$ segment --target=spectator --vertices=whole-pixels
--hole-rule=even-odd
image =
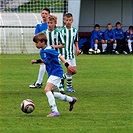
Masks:
[[[99,45],[100,44],[107,46],[107,44],[105,44],[105,40],[103,38],[103,33],[100,29],[100,25],[98,24],[97,23],[94,27],[94,29],[91,33],[91,49],[93,49],[95,54],[96,53],[98,52],[98,47],[101,51],[101,49]],[[104,51],[104,50],[103,49],[103,51]]]
[[[133,26],[131,26],[133,25],[129,26],[129,30],[126,31],[126,40],[128,43],[129,53],[133,53],[132,43],[133,41]]]
[[[110,23],[107,24],[107,29],[105,30],[104,35],[105,42],[107,45],[107,53],[111,54],[112,53],[118,54],[120,53],[116,50],[117,44],[115,36],[115,34],[112,28],[112,24]]]
[[[126,49],[126,42],[124,37],[124,33],[121,27],[121,23],[119,22],[118,21],[115,25],[116,28],[114,29],[116,41],[117,41],[117,45],[116,50],[120,53],[127,54]]]

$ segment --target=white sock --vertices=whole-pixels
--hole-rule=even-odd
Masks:
[[[128,40],[128,47],[130,52],[132,52],[132,49],[131,42],[132,41]]]
[[[41,84],[43,80],[44,75],[46,70],[46,65],[45,64],[41,64],[40,67],[38,77],[38,79],[36,83],[37,83]]]
[[[46,93],[46,95],[48,99],[49,104],[52,110],[52,112],[58,112],[57,107],[56,105],[54,96],[51,91],[50,91]]]
[[[73,100],[73,98],[69,96],[62,94],[58,92],[54,92],[54,97],[59,99],[60,100],[67,101],[68,102],[72,102]]]
[[[102,44],[102,52],[105,52],[106,47],[107,49],[107,44]]]
[[[97,50],[98,46],[98,44],[94,44],[95,50]]]
[[[72,76],[70,75],[66,75],[67,86],[68,88],[72,87]]]
[[[114,45],[113,43],[113,48],[115,51],[117,44],[116,43]]]

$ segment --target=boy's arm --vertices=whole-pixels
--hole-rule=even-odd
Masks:
[[[38,28],[38,25],[36,25],[35,32],[34,33],[35,35],[39,33],[40,32]]]
[[[64,48],[64,45],[62,44],[58,44],[60,45],[49,45],[53,48]]]
[[[77,57],[81,52],[79,49],[78,44],[78,42],[75,42],[76,52]]]
[[[65,42],[63,38],[63,37],[59,31],[58,32],[58,36],[59,42],[58,43],[60,44],[56,45],[51,45],[52,48],[64,48],[65,44]]]
[[[109,39],[108,34],[106,30],[105,29],[104,36],[105,40],[110,40],[110,37]]]
[[[43,60],[39,59],[37,60],[31,60],[32,65],[33,64],[44,63]]]

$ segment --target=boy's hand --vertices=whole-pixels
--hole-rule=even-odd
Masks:
[[[69,65],[67,69],[71,71],[73,73],[71,74],[76,74],[75,68],[73,66]]]
[[[32,65],[33,64],[37,62],[37,60],[31,60]]]
[[[49,45],[53,48],[57,47],[54,45],[53,45]]]
[[[77,57],[80,53],[81,55],[81,50],[76,50],[76,55]]]
[[[115,40],[111,39],[109,40],[112,42]]]

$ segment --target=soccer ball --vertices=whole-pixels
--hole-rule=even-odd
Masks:
[[[99,54],[101,52],[100,49],[97,49],[97,54]]]
[[[94,51],[91,47],[88,52],[90,55],[93,54]]]
[[[35,106],[34,102],[30,99],[25,99],[27,100],[23,100],[21,104],[21,110],[25,113],[30,113],[34,111],[35,107]]]

